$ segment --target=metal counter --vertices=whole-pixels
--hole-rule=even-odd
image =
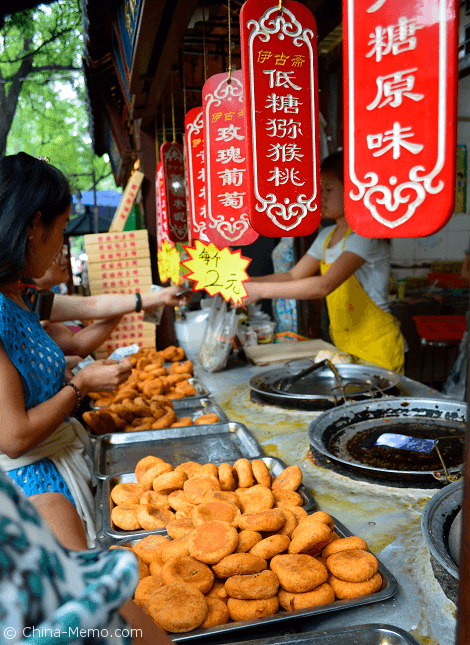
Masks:
[[[391,624],[409,632],[423,645],[453,645],[455,641],[456,621],[456,606],[444,593],[433,572],[429,553],[421,531],[421,516],[427,502],[441,487],[436,481],[436,487],[429,489],[392,487],[355,480],[318,465],[309,455],[308,424],[322,412],[283,409],[251,402],[248,383],[252,376],[274,367],[245,366],[230,368],[214,374],[209,374],[196,364],[195,373],[207,386],[213,397],[231,420],[244,423],[262,446],[267,455],[279,457],[289,465],[297,463],[303,470],[304,483],[311,491],[320,509],[330,513],[337,518],[353,533],[366,539],[370,548],[397,578],[399,589],[393,599],[373,605],[322,616],[292,625],[295,631],[302,632],[374,623]],[[441,393],[403,376],[398,386],[402,396],[443,397]]]

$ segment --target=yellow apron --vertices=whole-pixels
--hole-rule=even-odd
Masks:
[[[399,373],[404,373],[404,345],[399,322],[394,316],[386,312],[373,302],[356,277],[352,275],[331,293],[326,298],[330,322],[330,335],[336,347],[340,350]],[[322,276],[332,264],[325,264],[325,254],[330,240],[334,232],[334,229],[328,236],[325,242],[323,259],[320,263],[320,269]],[[345,242],[348,236],[352,232],[349,227],[343,240],[343,252]]]

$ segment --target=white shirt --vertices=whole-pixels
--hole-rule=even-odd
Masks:
[[[364,238],[353,232],[349,234],[346,240],[342,239],[331,248],[324,249],[326,239],[336,226],[330,226],[321,230],[313,243],[306,253],[317,260],[324,260],[326,264],[332,264],[345,251],[352,252],[366,261],[354,274],[363,288],[376,305],[390,314],[388,297],[390,268],[390,252],[387,240]]]

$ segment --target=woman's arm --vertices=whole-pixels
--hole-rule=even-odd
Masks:
[[[77,332],[73,332],[70,328],[61,323],[51,323],[47,329],[48,334],[66,355],[76,355],[84,357],[96,350],[109,336],[122,319],[121,314],[114,317],[96,321]]]
[[[307,254],[305,254],[293,268],[285,272],[250,278],[250,282],[289,282],[306,278],[316,273],[320,265],[320,261]]]
[[[265,298],[286,298],[303,300],[310,299],[318,299],[326,296],[333,291],[352,275],[364,264],[365,260],[352,252],[344,251],[323,276],[315,276],[297,279],[291,281],[269,282],[244,282],[248,295],[243,301],[244,306]]]
[[[134,312],[136,305],[135,294],[126,295],[114,294],[106,294],[86,297],[63,295],[57,294],[54,299],[50,318],[51,322],[57,322],[78,319],[99,319],[108,318]],[[142,310],[151,309],[159,305],[180,306],[189,302],[191,293],[177,298],[176,294],[183,289],[179,286],[172,286],[157,292],[141,293]]]
[[[77,404],[77,395],[73,387],[64,387],[50,399],[26,411],[21,379],[18,371],[10,360],[3,346],[0,343],[0,411],[1,417],[0,450],[12,458],[17,458],[49,437],[64,420]],[[79,372],[72,381],[78,388],[82,397],[91,391],[98,390],[111,391],[128,378],[132,368],[128,361],[108,361],[96,361]]]

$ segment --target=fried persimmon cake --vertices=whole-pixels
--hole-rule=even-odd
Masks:
[[[202,503],[205,496],[207,494],[214,491],[220,491],[220,484],[218,479],[210,474],[204,475],[196,475],[187,479],[182,487],[189,503],[197,505]]]
[[[155,478],[152,485],[154,491],[158,492],[163,491],[171,492],[171,491],[183,488],[184,484],[187,480],[187,476],[186,473],[179,471],[173,471],[171,472],[167,472]]]
[[[269,537],[271,535],[277,535],[275,534],[285,535],[290,538],[294,530],[298,525],[297,519],[290,509],[286,508],[282,508],[282,510],[286,520],[284,525],[279,529],[277,531],[265,533],[265,537]]]
[[[298,522],[299,522],[309,516],[307,512],[303,507],[299,506],[288,506],[289,510],[294,514]]]
[[[162,459],[155,456],[150,455],[138,461],[138,462],[135,468],[135,473],[137,481],[140,482],[141,477],[151,468],[156,466],[159,464],[166,463]]]
[[[217,414],[213,413],[209,413],[196,418],[194,422],[196,426],[197,425],[200,425],[216,423],[220,421],[220,419]]]
[[[228,578],[235,575],[244,575],[258,573],[267,569],[267,562],[263,558],[247,553],[234,553],[225,557],[218,563],[213,565],[212,569],[218,578]]]
[[[274,597],[258,600],[244,600],[233,598],[229,598],[227,602],[227,607],[230,617],[233,621],[240,621],[251,620],[276,614],[279,608],[279,602],[277,596],[272,596]]]
[[[226,624],[230,617],[226,603],[218,598],[206,596],[205,598],[208,608],[208,613],[206,618],[199,628],[208,628]]]
[[[236,460],[233,466],[234,469],[237,474],[238,482],[238,486],[241,488],[249,488],[255,484],[255,480],[253,474],[251,463],[247,458],[241,458]]]
[[[161,574],[161,570],[164,564],[161,558],[162,557],[156,557],[155,559],[151,561],[149,565],[148,564],[149,568],[150,575],[159,575]]]
[[[196,527],[206,522],[216,520],[227,521],[231,526],[238,527],[238,520],[241,514],[240,509],[230,502],[220,501],[213,501],[211,502],[203,502],[202,504],[195,506],[191,516],[194,527]]]
[[[181,633],[190,631],[200,626],[207,616],[208,611],[208,607],[203,594],[193,586],[178,582],[175,582],[169,585],[166,585],[156,590],[149,601],[147,606],[147,610],[151,618],[159,625],[168,631],[174,633]]]
[[[202,476],[209,475],[210,475],[218,479],[218,467],[213,463],[206,463],[202,465],[200,470],[198,474]]]
[[[137,530],[141,528],[141,526],[137,518],[137,514],[141,507],[139,504],[129,504],[114,507],[111,512],[111,520],[114,525],[121,529],[126,531]]]
[[[382,575],[378,572],[367,580],[363,582],[350,582],[341,580],[332,575],[330,577],[328,581],[334,591],[337,598],[342,599],[349,599],[364,596],[378,591],[382,585]]]
[[[139,601],[138,604],[143,608],[147,607],[149,599],[152,597],[156,590],[162,586],[162,580],[160,575],[151,575],[145,577],[140,580],[136,588],[135,593],[135,600]]]
[[[279,586],[279,581],[276,575],[273,571],[267,569],[258,573],[242,575],[235,575],[228,578],[225,583],[226,590],[230,598],[234,598],[246,600],[257,600],[269,598],[277,594]]]
[[[237,486],[236,476],[236,472],[230,464],[226,463],[221,463],[218,469],[218,476],[222,491],[234,491]]]
[[[178,465],[175,468],[175,470],[180,471],[180,470],[186,473],[189,478],[199,473],[202,466],[199,462],[189,461]]]
[[[378,560],[373,554],[367,551],[356,549],[337,552],[331,555],[327,559],[327,568],[335,577],[348,582],[365,582],[378,572]]]
[[[293,506],[303,506],[303,500],[301,496],[297,492],[283,489],[272,490],[274,498],[274,507],[285,508],[289,508]]]
[[[286,535],[278,534],[265,538],[256,544],[250,549],[249,553],[260,557],[266,560],[270,560],[274,556],[286,551],[290,543],[290,538]]]
[[[178,417],[176,421],[170,425],[171,428],[182,427],[188,427],[193,425],[193,421],[191,417]]]
[[[265,462],[259,459],[251,460],[252,472],[254,477],[257,483],[266,487],[271,488],[272,481],[272,477],[270,472]]]
[[[220,521],[211,521],[200,525],[190,534],[189,541],[189,554],[202,562],[209,564],[216,564],[226,556],[234,552],[238,543],[238,534],[237,530],[226,522]]]
[[[299,522],[298,526],[294,530],[291,537],[291,542],[288,549],[289,553],[293,554],[298,553],[306,553],[310,555],[319,555],[327,544],[331,541],[332,535],[332,531],[329,526],[321,522],[310,522],[310,516]]]
[[[238,545],[236,551],[238,553],[245,553],[249,551],[254,545],[263,539],[263,538],[260,532],[251,530],[239,530],[239,536]]]
[[[211,590],[214,580],[214,574],[210,568],[205,564],[190,556],[179,556],[164,563],[161,572],[163,584],[168,585],[177,582],[182,582],[195,587],[205,595]]]
[[[359,537],[355,536],[349,536],[351,537],[333,539],[323,550],[321,554],[323,558],[327,558],[334,553],[346,550],[361,550],[368,551],[368,546],[366,541]]]
[[[273,557],[270,563],[271,570],[276,574],[283,589],[290,592],[297,593],[303,593],[311,590],[327,581],[328,577],[328,572],[327,568],[311,556],[304,554],[281,554]]]
[[[248,529],[256,531],[274,531],[280,529],[285,523],[285,515],[281,509],[271,509],[253,514],[242,514],[239,520],[239,529]]]
[[[139,483],[147,490],[152,490],[153,482],[156,478],[165,473],[172,472],[174,467],[170,464],[165,462],[163,462],[151,467],[146,472],[142,474]]]
[[[258,484],[256,484],[249,488],[237,488],[235,491],[240,500],[242,508],[242,513],[247,514],[251,514],[256,513],[273,508],[274,504],[274,497],[272,491],[268,487]]]
[[[216,598],[226,603],[228,599],[228,595],[225,588],[225,579],[218,579],[216,578],[213,585],[211,589],[205,598],[211,597]]]
[[[296,593],[288,592],[283,589],[278,590],[278,597],[280,605],[287,611],[293,611],[330,603],[335,601],[335,592],[329,583],[323,583],[311,591],[303,593]]]
[[[150,505],[166,510],[170,511],[171,509],[168,500],[169,496],[160,492],[156,492],[152,490],[149,490],[144,492],[139,502],[142,505],[152,504]]]
[[[168,503],[173,510],[178,511],[186,511],[191,513],[194,508],[194,505],[189,503],[187,499],[186,495],[182,489],[178,489],[171,492],[168,496]]]
[[[128,482],[130,483],[120,483],[113,487],[111,491],[111,497],[114,503],[118,505],[139,504],[141,496],[146,490],[138,483]]]
[[[170,511],[147,504],[148,505],[140,505],[140,509],[136,512],[136,518],[140,525],[145,530],[151,530],[165,528],[168,523],[174,518],[174,514]]]
[[[161,535],[150,535],[138,541],[132,548],[134,552],[138,556],[148,565],[155,559],[160,557],[162,548],[171,542],[168,538]]]
[[[302,482],[302,472],[298,465],[293,465],[286,468],[276,477],[272,483],[272,490],[283,489],[292,491],[296,491]]]
[[[166,530],[169,536],[173,539],[177,539],[183,537],[194,529],[194,525],[192,519],[188,518],[183,518],[179,519],[171,519],[166,526]]]
[[[235,504],[241,511],[241,503],[237,495],[234,491],[230,491],[216,490],[217,491],[212,491],[206,494],[201,502],[203,503],[220,500],[229,502]]]
[[[162,548],[161,558],[164,563],[175,557],[182,555],[189,555],[189,547],[190,545],[189,540],[192,534],[193,533],[188,533],[183,537],[172,541],[166,546]]]

